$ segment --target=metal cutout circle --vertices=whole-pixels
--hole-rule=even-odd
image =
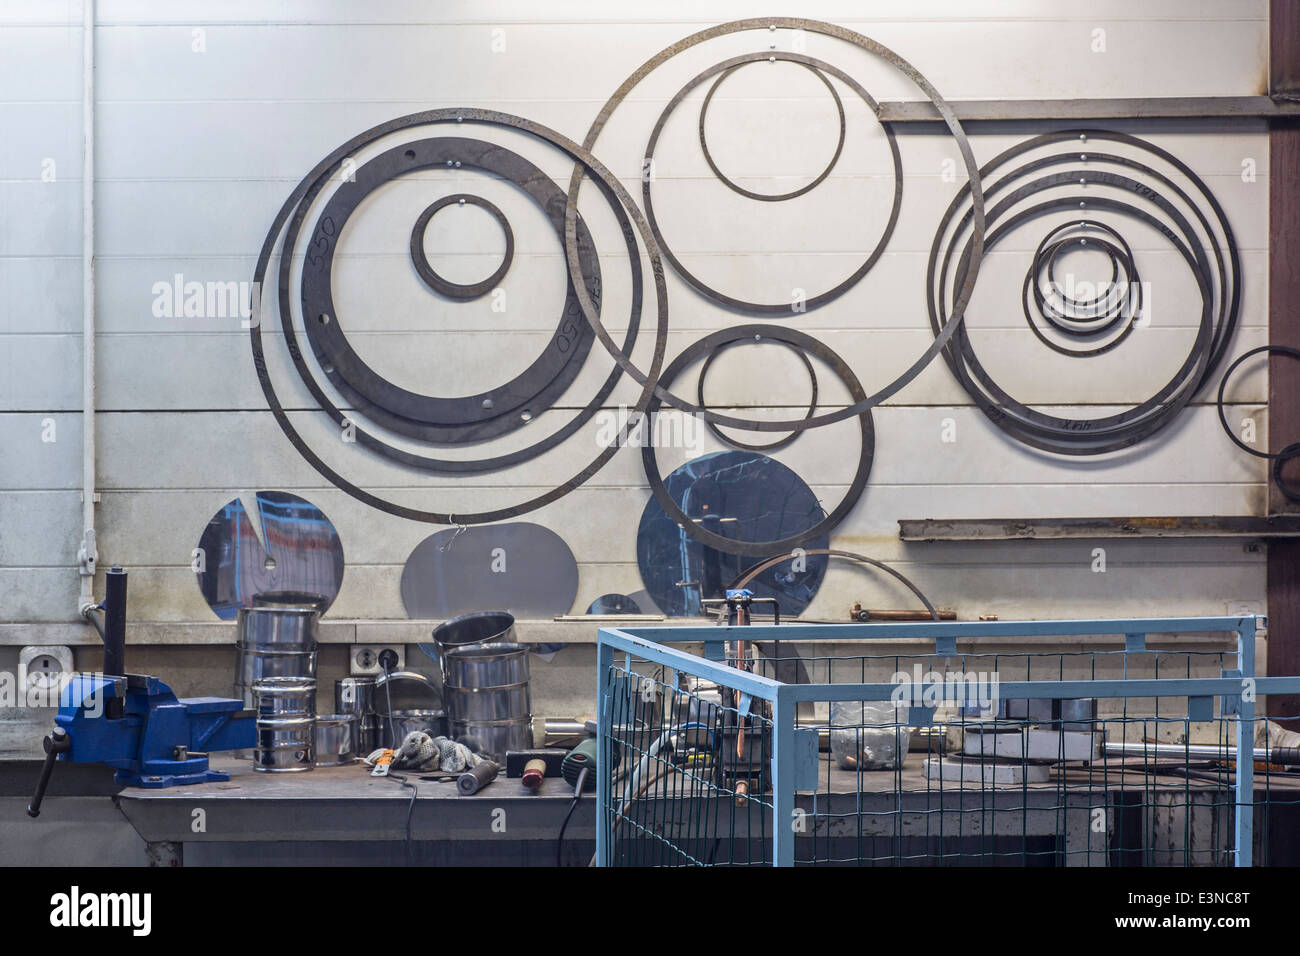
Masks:
[[[838,141],[832,157],[822,172],[813,180],[801,188],[782,194],[763,194],[745,189],[726,176],[715,163],[708,147],[705,125],[707,112],[715,93],[724,80],[735,73],[740,67],[733,67],[719,75],[709,89],[701,106],[698,123],[699,141],[706,162],[714,174],[724,185],[741,195],[757,201],[776,202],[789,200],[805,194],[813,189],[828,177],[840,158],[846,140],[846,122],[842,100],[834,86],[818,68],[807,63],[799,63],[814,74],[826,87],[830,93],[837,110],[839,121]]]
[[[874,455],[874,425],[870,411],[859,415],[860,435],[860,451],[856,471],[848,489],[833,511],[812,527],[779,539],[764,541],[745,541],[728,538],[703,527],[684,512],[667,489],[659,473],[653,439],[642,442],[642,460],[653,495],[668,516],[692,538],[724,553],[762,557],[807,546],[828,534],[856,505],[866,486]],[[664,371],[662,379],[666,388],[692,362],[721,346],[743,340],[769,339],[792,345],[819,358],[829,366],[842,381],[856,403],[865,395],[860,383],[845,361],[827,346],[806,333],[778,326],[751,324],[718,331],[699,340],[676,357]],[[655,396],[646,410],[647,430],[653,435],[653,419],[661,404]]]
[[[707,28],[680,40],[652,57],[627,78],[605,103],[585,136],[582,148],[590,153],[615,110],[644,78],[673,56],[708,40],[750,30],[792,29],[841,39],[887,62],[914,83],[929,100],[953,136],[969,179],[964,189],[971,196],[973,230],[968,268],[950,313],[952,317],[933,342],[914,363],[887,385],[853,405],[798,421],[750,420],[710,412],[668,391],[656,382],[656,375],[643,373],[631,360],[626,350],[620,350],[600,321],[582,287],[576,289],[585,319],[591,324],[602,345],[629,377],[652,393],[663,404],[717,425],[756,431],[782,432],[822,426],[856,417],[889,398],[911,383],[946,346],[964,317],[964,311],[972,296],[983,253],[984,225],[984,195],[978,166],[966,134],[952,109],[928,80],[910,63],[880,43],[854,31],[830,23],[803,18],[775,17],[732,21]],[[576,204],[586,173],[576,165],[570,181],[566,214],[566,253],[571,275],[579,274],[579,260],[571,235],[576,222]]]
[[[353,152],[386,135],[416,126],[469,121],[519,130],[532,135],[567,153],[581,167],[576,174],[583,179],[588,170],[618,215],[626,214],[637,229],[627,229],[625,238],[634,247],[638,236],[643,241],[655,287],[657,320],[655,346],[648,379],[627,422],[620,426],[619,432],[586,467],[559,486],[516,505],[482,512],[456,515],[409,507],[379,497],[350,482],[316,454],[294,427],[279,400],[267,370],[260,329],[260,298],[255,297],[253,319],[250,323],[250,344],[259,381],[277,424],[302,457],[327,480],[361,502],[395,516],[432,523],[472,525],[513,518],[551,503],[585,482],[611,459],[628,439],[647,406],[662,364],[667,334],[667,299],[661,259],[654,238],[630,195],[609,170],[586,149],[553,130],[523,118],[493,110],[446,108],[410,114],[372,127],[327,155],[295,188],[277,214],[264,241],[253,271],[253,288],[259,291],[281,232],[291,216],[303,217],[299,204],[310,190],[319,190],[321,182],[338,171]],[[578,256],[576,195],[566,201],[565,217],[566,255],[571,274],[582,275]],[[602,342],[618,351],[599,322],[590,296],[579,287],[578,296],[585,319],[603,334]],[[281,324],[293,328],[287,304],[288,288],[281,288]],[[641,279],[639,256],[631,264],[635,282]],[[357,443],[362,444],[363,429],[355,428]],[[321,395],[319,385],[312,384],[313,395]]]
[[[1085,207],[1120,213],[1151,226],[1169,241],[1190,269],[1203,301],[1197,337],[1182,366],[1165,386],[1146,400],[1115,415],[1094,419],[1067,419],[1038,412],[1017,401],[994,383],[975,357],[965,325],[944,349],[945,359],[963,387],[990,420],[1008,434],[1029,446],[1064,455],[1091,455],[1128,448],[1164,427],[1185,407],[1219,363],[1237,324],[1241,292],[1239,256],[1233,234],[1220,204],[1187,165],[1156,145],[1128,134],[1092,129],[1075,129],[1040,135],[1006,150],[983,167],[982,177],[1031,149],[1072,139],[1085,144],[1089,138],[1122,143],[1144,150],[1166,162],[1191,184],[1217,221],[1218,233],[1197,201],[1169,177],[1132,157],[1074,149],[1028,162],[986,187],[988,199],[1006,191],[1007,197],[988,210],[986,225],[990,228],[1017,203],[1044,190],[1075,185],[1106,185],[1156,206],[1173,224],[1169,225],[1141,208],[1105,196],[1071,195],[1018,212],[987,235],[981,250],[986,251],[1018,224],[1042,215]],[[947,274],[955,256],[954,286],[961,278],[967,251],[956,252],[962,231],[972,220],[972,210],[955,220],[965,200],[965,186],[947,208],[936,233],[927,270],[927,307],[936,336],[946,330]],[[1156,187],[1097,167],[1113,164],[1142,174],[1160,184]],[[1169,191],[1188,209],[1204,233],[1200,235],[1192,224],[1157,188]],[[1043,170],[1041,177],[1017,186],[1018,178]],[[1051,168],[1077,162],[1085,166],[1053,172]],[[1204,247],[1209,246],[1216,264],[1212,269]],[[951,240],[944,241],[956,221]]]
[[[826,516],[815,494],[797,474],[776,460],[754,452],[736,450],[711,453],[683,464],[666,478],[663,485],[677,507],[691,514],[685,526],[663,508],[655,496],[647,502],[637,529],[637,561],[643,583],[658,608],[668,616],[701,616],[704,598],[721,597],[730,581],[749,567],[749,559],[731,549],[724,551],[703,544],[689,531],[690,525],[709,524],[723,533],[737,535],[733,543],[753,537],[789,536],[819,526]],[[797,614],[814,598],[826,570],[826,559],[786,554],[783,567],[767,569],[752,585],[757,596],[777,598],[783,614]],[[828,538],[823,534],[812,540],[813,547],[826,548]]]
[[[608,593],[599,597],[588,606],[586,614],[603,616],[608,615],[618,616],[639,615],[643,613],[640,607],[634,599],[627,595],[616,593]]]
[[[219,618],[232,621],[240,608],[270,601],[283,600],[316,604],[323,614],[333,603],[341,587],[344,570],[343,549],[336,528],[318,507],[297,495],[278,491],[258,491],[254,495],[229,501],[206,524],[198,542],[196,579],[202,596]]]
[[[348,401],[390,431],[437,444],[480,441],[521,428],[530,421],[533,413],[552,404],[576,377],[592,345],[590,329],[577,319],[579,308],[570,282],[555,334],[531,366],[510,381],[475,395],[451,398],[416,393],[391,383],[372,369],[351,347],[335,308],[332,286],[334,255],[347,222],[368,195],[386,183],[419,170],[446,167],[475,169],[500,177],[517,186],[542,209],[563,242],[562,191],[543,171],[524,157],[497,144],[460,137],[437,137],[401,143],[358,166],[326,202],[311,233],[302,273],[301,294],[303,330],[325,375]],[[583,281],[599,301],[601,286],[599,259],[585,224],[579,224],[578,235]],[[296,217],[286,236],[286,249],[295,247],[301,220]],[[281,287],[289,282],[290,258],[281,260]]]
[[[787,61],[804,65],[817,72],[831,74],[854,90],[875,113],[879,112],[878,104],[856,80],[828,62],[796,53],[773,52],[740,55],[706,69],[680,89],[660,115],[650,135],[644,154],[647,166],[652,165],[657,142],[666,122],[685,97],[698,86],[713,76],[727,73],[745,64],[761,61]],[[675,255],[662,233],[655,213],[652,194],[653,176],[642,177],[642,196],[646,217],[664,256],[681,278],[704,296],[726,307],[756,314],[789,316],[795,314],[790,303],[755,303],[724,294],[705,283],[686,268]],[[894,176],[894,193],[889,217],[879,239],[864,261],[852,274],[830,290],[808,297],[801,302],[804,311],[809,311],[836,299],[858,283],[879,259],[896,226],[902,199],[902,166],[895,136],[889,124],[881,123],[890,149]],[[828,168],[821,178],[830,173]]]
[[[547,619],[570,612],[577,594],[579,571],[572,551],[560,536],[543,526],[525,521],[439,531],[422,540],[406,559],[399,588],[408,617],[419,620],[443,620],[474,612],[504,610],[518,618]]]
[[[527,371],[504,388],[452,404],[447,417],[463,414],[477,417],[485,401],[493,404],[484,421],[439,426],[413,423],[353,393],[349,396],[355,408],[384,426],[434,442],[451,443],[485,440],[533,421],[536,411],[507,400],[515,408],[504,411],[495,405],[501,395],[517,397],[538,390],[526,406],[548,407],[561,396],[579,372],[590,346],[589,328],[583,320],[570,282],[558,333],[583,341],[581,349],[569,349],[570,358],[559,375],[549,381]],[[340,427],[351,427],[357,444],[404,465],[438,473],[463,474],[498,470],[524,463],[566,441],[597,413],[622,377],[621,369],[614,367],[592,400],[560,429],[527,447],[487,459],[436,459],[387,444],[356,424],[333,404],[313,377],[298,347],[289,304],[290,278],[282,256],[279,292],[281,322],[297,371],[321,407]],[[458,138],[438,138],[402,144],[384,155],[389,161],[389,172],[400,174],[423,162],[472,168],[487,163],[497,175],[515,174],[533,199],[543,207],[558,233],[563,223],[563,193],[538,168],[500,145]],[[585,274],[600,306],[599,263],[585,224],[579,223],[576,235]],[[642,271],[631,268],[632,293],[625,347],[631,348],[639,331],[643,296]],[[303,196],[286,233],[285,248],[293,248],[306,210],[330,176],[322,173]],[[314,231],[313,246],[328,252],[340,226],[323,212]],[[627,245],[630,265],[638,254],[635,236],[621,206],[613,206]],[[369,183],[370,166],[352,172],[349,184],[381,185],[382,179]],[[331,263],[318,254],[317,269],[327,269]],[[551,345],[558,347],[565,343],[553,338]],[[328,276],[323,294],[329,294]],[[304,287],[311,277],[304,272]]]
[[[514,251],[514,235],[509,223],[503,212],[494,204],[482,197],[471,194],[462,193],[443,197],[428,206],[416,220],[411,234],[410,248],[413,265],[423,281],[433,290],[447,297],[465,300],[476,299],[496,288],[507,273],[512,263]],[[450,205],[462,206],[473,205],[483,209],[496,220],[504,235],[505,249],[501,264],[491,275],[477,283],[457,283],[446,279],[437,273],[429,262],[424,246],[424,239],[428,224],[435,214]]]
[[[796,432],[770,443],[758,444],[742,442],[724,433],[710,422],[705,425],[719,440],[738,448],[753,451],[770,452],[787,446],[797,439],[801,433]],[[800,358],[809,376],[811,388],[807,417],[811,417],[816,412],[818,395],[818,379],[814,368],[806,353],[800,349],[787,343],[780,343],[786,346]],[[746,343],[737,340],[709,352],[702,365],[697,380],[697,402],[701,407],[705,407],[704,389],[708,371],[718,356],[728,348]]]

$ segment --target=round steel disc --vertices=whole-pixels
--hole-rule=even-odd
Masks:
[[[440,620],[476,611],[504,610],[521,619],[545,619],[570,612],[578,590],[578,566],[570,549],[557,533],[534,523],[516,522],[439,531],[423,540],[407,559],[401,579],[401,598],[410,619]]]

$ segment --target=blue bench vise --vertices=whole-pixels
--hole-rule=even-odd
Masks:
[[[256,744],[256,719],[240,700],[214,697],[178,699],[169,686],[155,676],[122,674],[125,638],[125,572],[116,567],[108,573],[108,595],[104,610],[105,672],[101,674],[76,673],[62,690],[53,732],[43,740],[45,758],[34,799],[27,809],[30,816],[37,817],[55,761],[82,763],[101,762],[116,769],[115,782],[122,786],[161,788],[229,779],[229,774],[209,769],[209,752],[251,748]]]

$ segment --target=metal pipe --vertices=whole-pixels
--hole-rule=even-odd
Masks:
[[[1107,742],[1102,747],[1103,755],[1108,756],[1157,758],[1173,758],[1193,760],[1236,760],[1236,746],[1224,746],[1213,744],[1193,744],[1126,742]],[[1300,765],[1300,748],[1275,747],[1271,748],[1255,747],[1253,751],[1253,761],[1266,762],[1283,765]]]
[[[121,567],[115,566],[108,570],[106,577],[105,619],[104,626],[104,657],[103,672],[107,675],[118,676],[125,675],[126,602],[127,594],[127,573]]]
[[[94,252],[95,248],[94,187],[95,171],[94,154],[95,84],[94,80],[95,38],[95,0],[83,0],[83,78],[82,249],[83,303],[82,492],[83,536],[78,553],[79,571],[81,578],[79,610],[83,617],[94,604],[94,580],[98,555],[96,543],[96,427],[95,423],[96,391],[95,373],[96,361],[96,333]]]

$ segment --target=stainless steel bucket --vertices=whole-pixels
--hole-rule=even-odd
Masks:
[[[314,766],[314,717],[260,717],[257,722],[257,745],[254,751],[253,770],[260,772],[299,772],[312,770]]]
[[[256,702],[256,710],[259,717],[290,716],[313,716],[315,712],[316,680],[290,677],[272,677],[258,680],[251,686]]]
[[[358,734],[359,722],[356,714],[333,714],[329,715],[317,715],[315,719],[314,736],[315,766],[319,767],[347,765],[356,760],[358,749]]]
[[[507,750],[531,748],[532,744],[529,650],[524,644],[504,643],[464,645],[450,649],[445,654],[444,677],[444,697],[451,721],[452,736],[457,739],[470,738],[472,748],[501,763]]]
[[[365,757],[382,746],[383,737],[382,718],[372,714],[359,717],[358,732],[358,754]]]
[[[257,742],[253,756],[254,770],[264,772],[298,772],[311,770],[314,765],[315,697],[316,685],[314,680],[282,677],[274,677],[256,681],[251,688],[257,714],[256,734]]]
[[[335,683],[335,712],[339,714],[351,714],[361,717],[375,713],[374,694],[377,680],[373,677],[360,676],[337,679]]]
[[[446,736],[446,716],[444,710],[399,710],[388,716],[379,716],[380,746],[397,749],[407,734],[418,731],[427,733],[431,736]]]
[[[514,640],[514,617],[507,612],[493,611],[466,614],[447,621],[435,628],[432,634],[438,661],[445,671],[445,655],[449,650],[465,645],[510,642]]]
[[[503,763],[506,751],[531,749],[534,744],[530,717],[520,719],[497,721],[452,721],[451,734],[454,740],[466,743],[474,750],[499,763]]]
[[[260,680],[271,678],[294,678],[314,680],[316,675],[317,651],[292,651],[251,648],[239,644],[237,648],[236,678],[234,685],[235,696],[242,700],[246,706],[252,707],[255,702],[251,687]]]
[[[527,684],[530,674],[528,646],[516,643],[466,645],[449,650],[445,655],[444,676],[444,690],[500,687]]]
[[[316,649],[318,641],[318,628],[320,613],[316,606],[305,604],[276,604],[240,608],[237,619],[237,642],[245,647],[266,650],[285,650],[312,651]]]
[[[454,722],[513,721],[532,714],[529,684],[525,682],[505,686],[474,689],[450,689],[446,696],[448,718]]]

